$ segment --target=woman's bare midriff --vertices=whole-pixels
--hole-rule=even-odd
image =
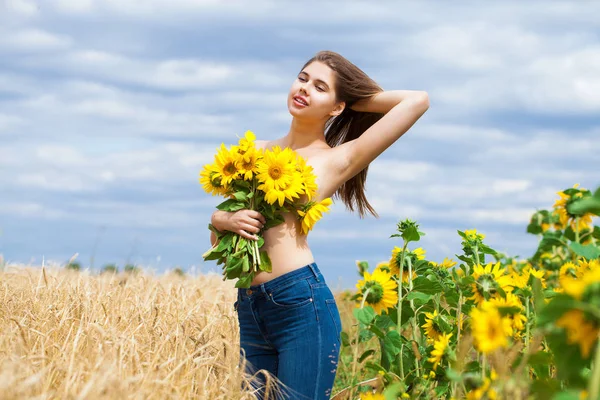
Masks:
[[[261,250],[266,250],[271,261],[272,267],[272,272],[260,272],[256,274],[251,284],[258,285],[311,263],[314,261],[313,255],[308,245],[307,236],[302,234],[298,234],[296,229],[299,224],[297,217],[290,213],[285,213],[283,223],[268,230],[264,234],[265,243]]]

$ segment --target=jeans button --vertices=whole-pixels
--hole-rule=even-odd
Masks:
[[[246,292],[247,295],[251,295],[252,294],[252,290],[248,289]]]

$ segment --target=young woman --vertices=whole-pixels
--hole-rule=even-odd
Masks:
[[[256,141],[257,148],[289,147],[305,158],[317,177],[318,191],[316,201],[335,196],[340,198],[351,211],[357,210],[361,217],[368,213],[378,216],[365,197],[364,189],[368,165],[407,131],[429,108],[427,92],[404,90],[384,91],[359,68],[335,52],[320,51],[304,65],[290,89],[287,104],[292,120],[288,134],[274,141]],[[305,236],[297,234],[297,218],[289,213],[283,223],[264,232],[265,248],[272,262],[272,273],[261,272],[256,275],[249,289],[238,289],[238,297],[234,306],[239,316],[241,353],[246,359],[248,372],[267,370],[266,379],[275,378],[285,398],[302,399],[329,399],[336,372],[342,326],[334,297],[316,263]],[[266,220],[253,210],[241,210],[233,213],[216,211],[210,221],[219,231],[228,230],[254,240]],[[216,236],[211,233],[211,243],[215,242]],[[264,389],[259,389],[259,397],[264,395]]]

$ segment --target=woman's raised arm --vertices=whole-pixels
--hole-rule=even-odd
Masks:
[[[350,107],[356,111],[366,112],[385,113],[383,117],[369,128],[359,137],[335,147],[336,159],[341,160],[340,169],[340,179],[344,182],[351,178],[366,167],[386,149],[390,146],[414,125],[417,120],[429,109],[429,100],[427,92],[423,91],[394,90],[381,92],[366,100],[361,100]]]

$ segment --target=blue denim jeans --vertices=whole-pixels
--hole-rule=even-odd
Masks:
[[[266,282],[246,289],[238,289],[238,298],[233,307],[237,310],[240,329],[240,348],[241,356],[246,358],[246,372],[254,374],[259,370],[266,370],[272,377],[276,377],[278,395],[274,397],[272,392],[268,398],[299,399],[329,399],[336,373],[341,341],[341,320],[334,297],[316,264],[312,263]],[[258,381],[253,384],[259,399],[265,398],[264,384],[266,381],[263,374],[257,374]]]

